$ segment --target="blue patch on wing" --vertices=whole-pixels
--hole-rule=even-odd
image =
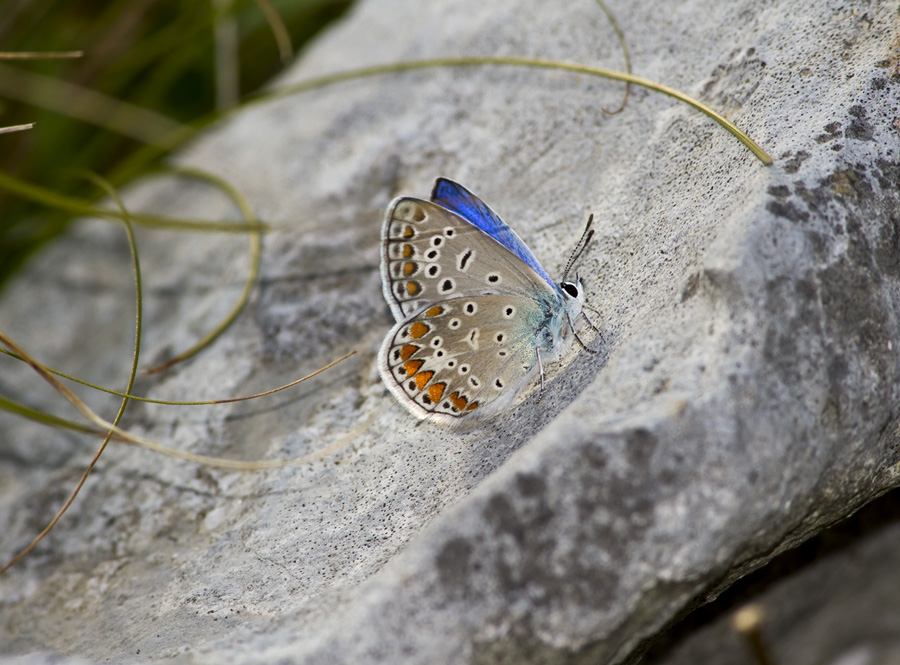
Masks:
[[[437,178],[431,196],[431,201],[454,212],[489,235],[515,254],[540,275],[555,290],[559,289],[520,237],[495,213],[482,201],[463,186],[444,178]]]

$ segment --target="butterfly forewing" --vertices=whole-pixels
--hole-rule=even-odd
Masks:
[[[394,201],[388,210],[383,228],[382,259],[382,275],[385,296],[397,320],[401,321],[429,306],[455,297],[499,294],[518,295],[548,301],[559,298],[554,288],[519,257],[490,236],[457,214],[435,203],[413,198],[401,198]]]
[[[446,423],[458,422],[465,418],[479,419],[506,406],[536,367],[536,339],[534,333],[546,315],[541,303],[533,298],[511,295],[493,295],[452,298],[429,306],[392,328],[381,350],[380,365],[385,382],[397,398],[418,416]]]
[[[488,205],[462,185],[446,178],[438,178],[432,190],[431,201],[456,213],[485,232],[516,255],[527,264],[549,284],[556,285],[534,255],[521,239]]]

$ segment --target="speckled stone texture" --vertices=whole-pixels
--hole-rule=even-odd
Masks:
[[[849,519],[821,533],[739,581],[711,603],[699,608],[655,640],[640,661],[643,665],[709,665],[726,662],[732,665],[759,665],[760,661],[753,656],[751,642],[761,645],[768,662],[802,665],[893,665],[900,661],[900,609],[897,599],[900,577],[896,564],[900,553],[900,492],[894,491],[866,506]],[[760,617],[754,637],[734,627],[739,616],[751,610]]]
[[[194,361],[138,385],[153,398],[199,399],[251,393],[294,379],[353,348],[360,352],[343,365],[288,393],[238,405],[192,408],[132,405],[124,426],[153,440],[194,452],[241,459],[286,458],[333,446],[327,459],[277,471],[240,473],[211,469],[118,445],[110,449],[71,512],[25,563],[0,580],[0,654],[27,654],[22,662],[142,661],[298,663],[611,663],[632,657],[673,619],[897,484],[900,304],[900,7],[897,2],[759,1],[662,3],[639,0],[612,6],[631,47],[635,73],[696,95],[736,122],[775,158],[767,168],[710,119],[657,93],[635,88],[621,115],[603,115],[621,99],[622,84],[563,73],[514,68],[433,69],[368,79],[249,108],[184,149],[176,161],[215,172],[235,184],[274,230],[265,237],[261,284],[237,325]],[[378,380],[374,357],[392,318],[380,292],[378,238],[383,209],[398,194],[426,196],[437,175],[452,177],[477,192],[517,230],[552,274],[559,275],[589,213],[595,213],[598,237],[579,267],[602,329],[595,356],[577,349],[551,369],[541,401],[535,393],[479,430],[456,432],[412,420]],[[622,56],[603,14],[592,2],[364,0],[274,86],[373,63],[472,54],[538,56],[621,69]],[[127,375],[134,316],[129,260],[121,228],[93,221],[81,225],[32,263],[0,301],[0,327],[47,363],[91,380],[121,388]],[[146,295],[144,358],[148,365],[192,344],[236,299],[248,261],[245,237],[141,230]],[[74,483],[96,442],[2,416],[0,546],[4,559],[36,533]],[[125,196],[130,207],[174,216],[232,220],[238,213],[220,191],[174,176],[136,184]],[[2,358],[1,389],[70,417],[72,411],[30,372]],[[91,395],[91,403],[111,418],[116,404]]]

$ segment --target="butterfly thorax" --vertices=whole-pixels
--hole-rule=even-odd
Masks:
[[[574,339],[572,334],[571,326],[581,313],[583,306],[583,289],[580,281],[576,282],[567,282],[563,281],[557,289],[558,302],[545,306],[544,310],[546,318],[543,325],[539,327],[540,332],[537,347],[542,355],[542,361],[553,362],[562,357],[569,349]]]

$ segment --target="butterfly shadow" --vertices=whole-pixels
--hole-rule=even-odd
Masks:
[[[580,348],[561,363],[551,368],[542,391],[538,382],[527,397],[513,407],[481,425],[474,427],[468,434],[477,443],[472,449],[471,461],[473,473],[480,478],[489,474],[505,462],[507,458],[532,439],[549,424],[561,416],[565,410],[597,376],[607,363],[610,351],[615,346],[615,336],[608,331],[587,343],[593,352]]]

